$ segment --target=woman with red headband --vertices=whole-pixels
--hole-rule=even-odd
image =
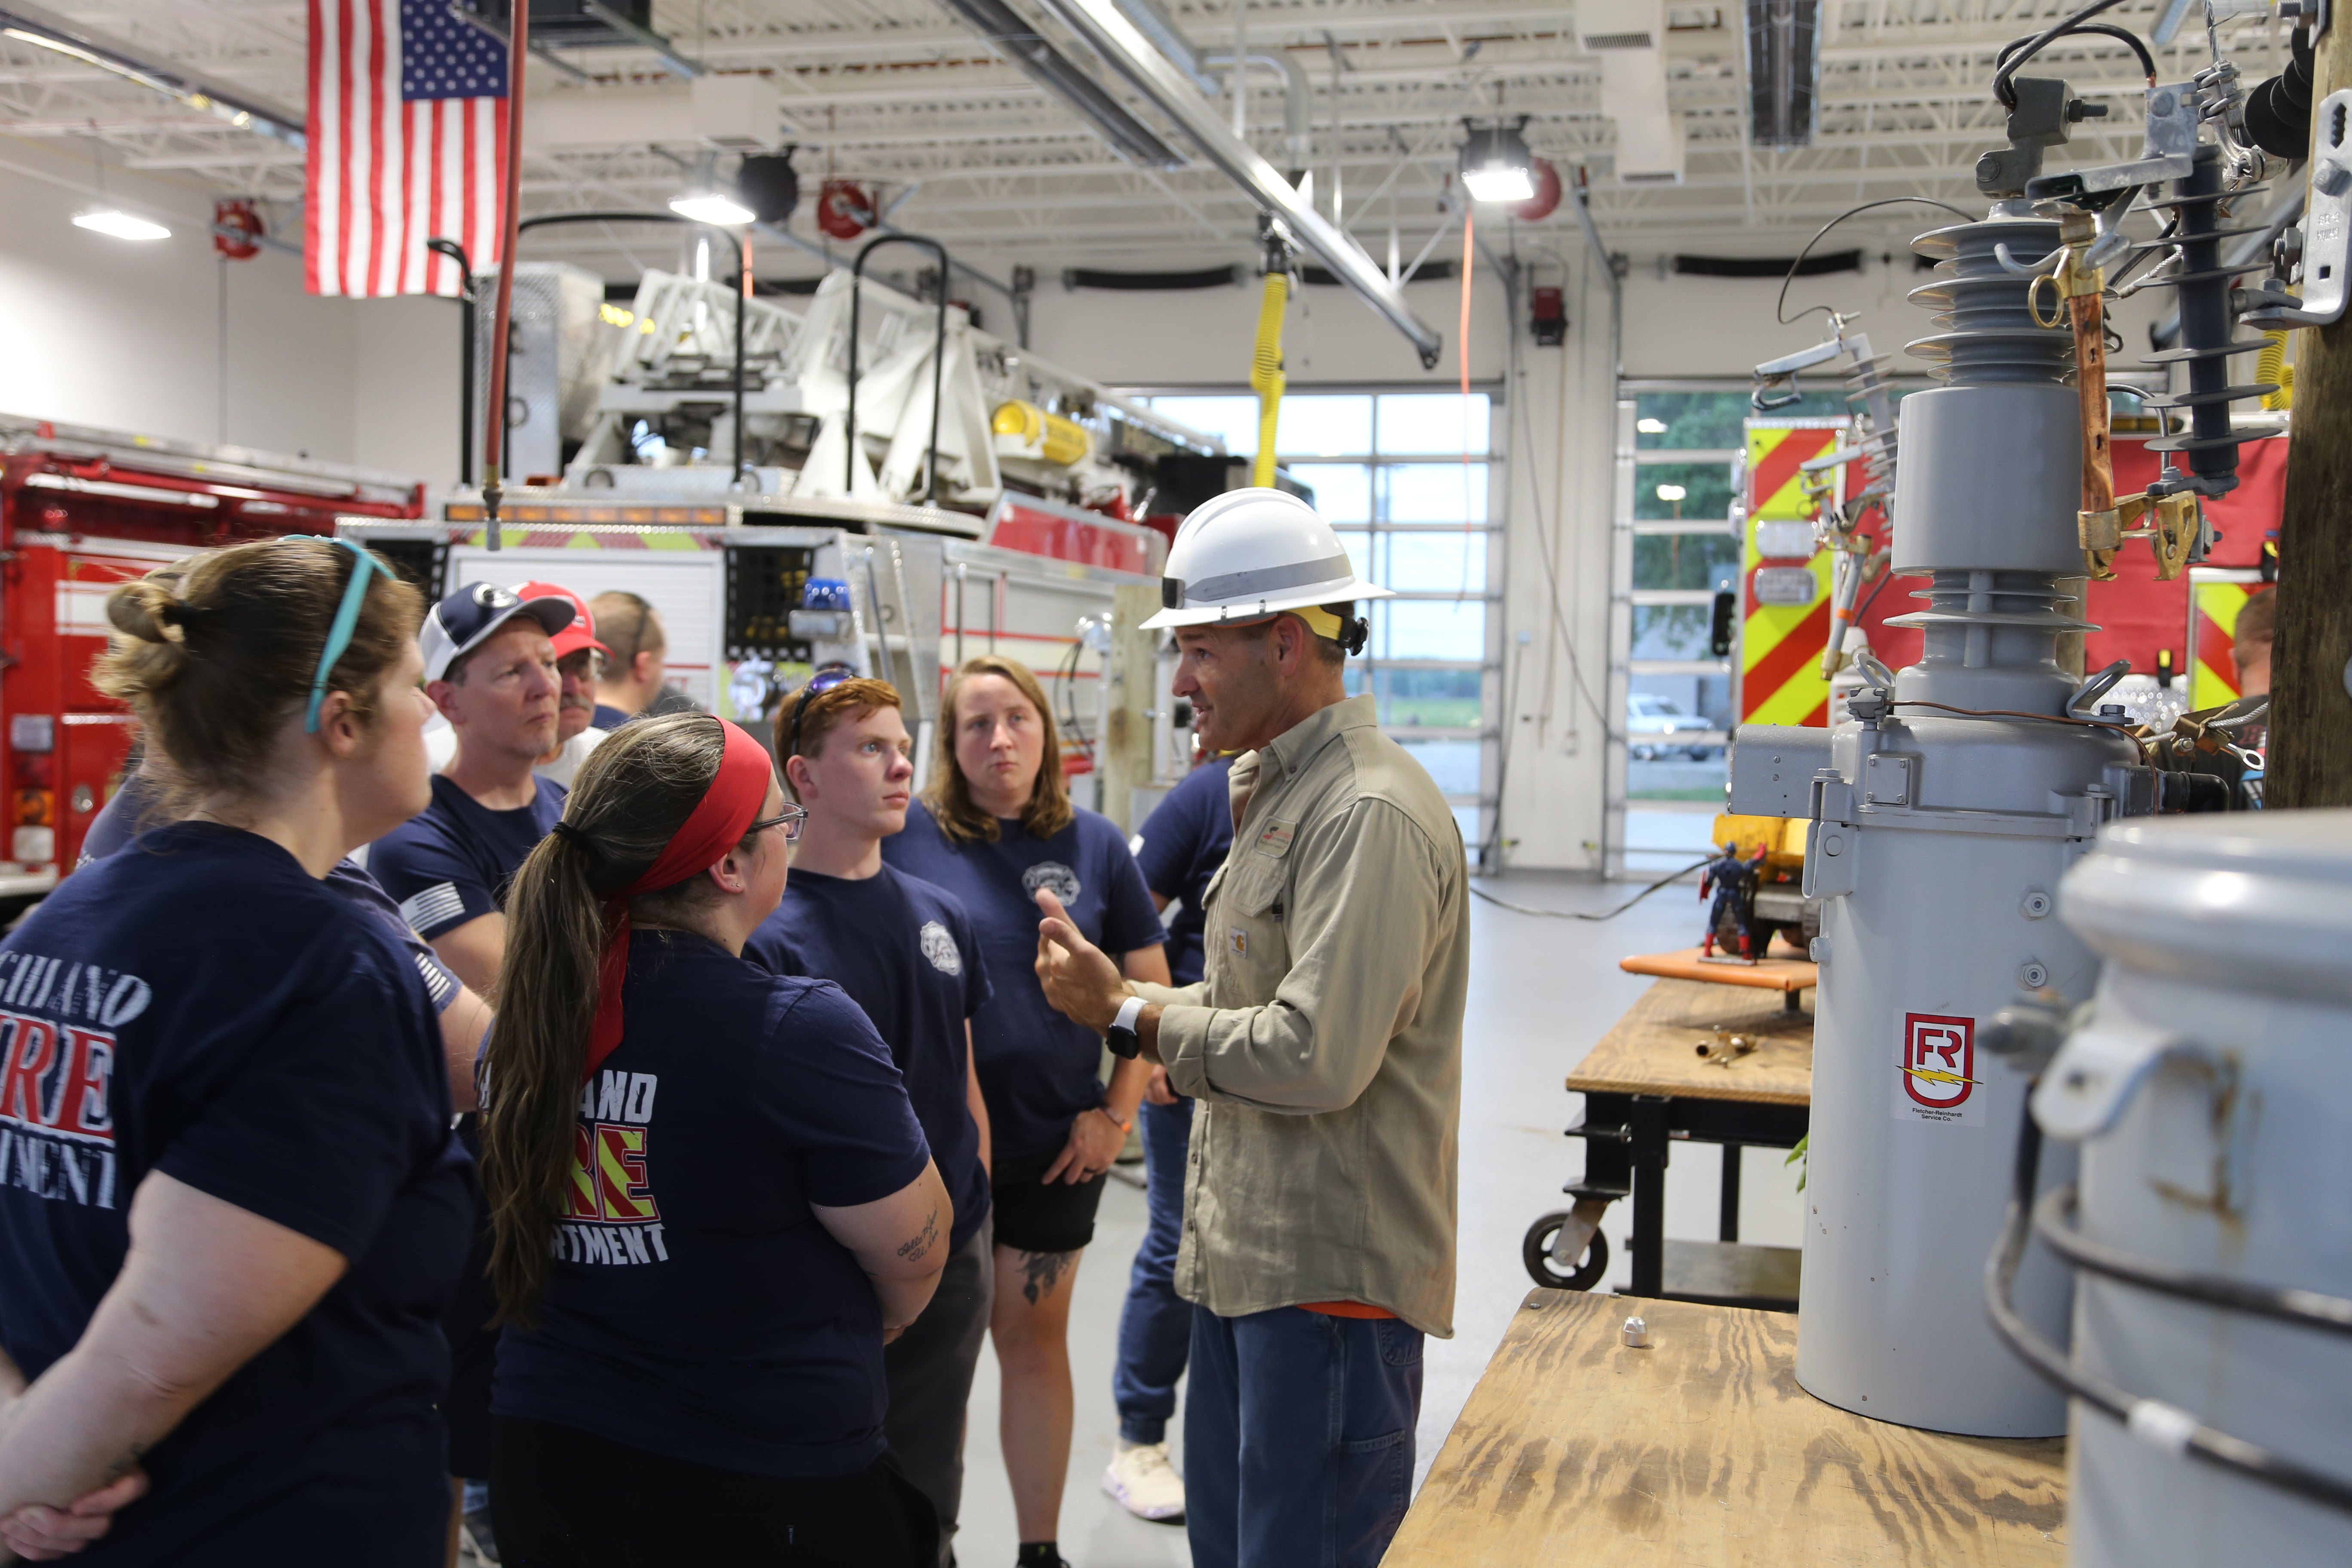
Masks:
[[[494,1229],[491,1275],[506,1325],[494,1388],[492,1507],[495,1533],[509,1568],[686,1562],[911,1567],[937,1560],[929,1504],[885,1459],[883,1346],[922,1310],[948,1256],[952,1211],[889,1053],[862,1013],[832,984],[772,975],[740,956],[746,939],[780,903],[801,810],[785,803],[764,749],[740,728],[704,714],[628,725],[596,749],[580,773],[562,822],[523,865],[509,898],[507,958],[488,1057],[482,1172]]]

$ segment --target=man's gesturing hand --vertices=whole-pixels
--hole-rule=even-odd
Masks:
[[[1053,892],[1041,887],[1034,898],[1045,917],[1040,923],[1035,971],[1049,1004],[1072,1020],[1097,1031],[1107,1029],[1131,992],[1117,963],[1081,935]]]

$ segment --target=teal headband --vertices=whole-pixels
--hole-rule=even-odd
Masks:
[[[385,569],[363,546],[346,539],[335,538],[329,542],[350,551],[354,558],[352,573],[331,626],[311,684],[305,725],[305,733],[317,733],[331,670],[351,645],[365,597],[371,573],[383,573]]]

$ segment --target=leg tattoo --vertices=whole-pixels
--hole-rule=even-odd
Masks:
[[[1072,1264],[1077,1256],[1076,1252],[1036,1252],[1022,1251],[1019,1255],[1024,1280],[1023,1293],[1025,1300],[1034,1305],[1044,1296],[1052,1292],[1061,1276]]]

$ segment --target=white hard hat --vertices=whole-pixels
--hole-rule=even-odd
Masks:
[[[1325,605],[1395,596],[1391,591],[1358,578],[1334,530],[1310,505],[1292,494],[1271,489],[1250,488],[1225,492],[1197,507],[1181,524],[1162,574],[1162,611],[1142,623],[1146,629],[1256,621],[1281,612],[1310,610]]]

